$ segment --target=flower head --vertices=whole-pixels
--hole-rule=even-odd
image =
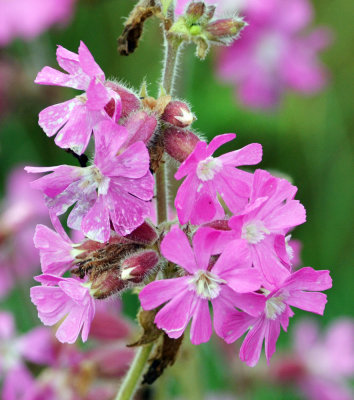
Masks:
[[[253,302],[249,307],[249,293],[259,288],[261,283],[259,274],[255,269],[251,269],[249,261],[245,251],[245,246],[240,240],[237,248],[226,248],[214,265],[210,264],[210,258],[213,253],[214,243],[220,233],[210,228],[200,228],[193,238],[193,250],[190,245],[187,236],[176,226],[165,237],[161,245],[162,254],[169,260],[183,268],[185,276],[177,278],[155,281],[149,284],[141,291],[139,296],[142,306],[146,310],[151,310],[165,303],[164,307],[156,314],[155,321],[156,325],[167,333],[170,338],[180,338],[192,318],[191,338],[192,344],[198,344],[209,340],[212,332],[212,324],[209,309],[209,301],[211,301],[214,311],[214,325],[216,333],[221,335],[222,322],[228,312],[236,306],[255,315],[260,311]]]
[[[150,201],[153,195],[153,178],[149,170],[149,154],[144,142],[135,142],[120,154],[119,152],[126,138],[124,129],[109,121],[102,121],[95,132],[95,138],[96,150],[94,164],[85,168],[66,166],[44,168],[26,167],[27,172],[40,172],[53,171],[53,173],[37,180],[33,183],[33,187],[42,190],[46,196],[47,204],[51,211],[57,215],[63,214],[71,205],[76,204],[68,218],[68,226],[81,231],[89,238],[101,242],[108,242],[111,230],[110,221],[112,223],[116,232],[121,235],[127,235],[144,222],[145,217],[149,217],[150,209]]]
[[[42,275],[35,278],[38,282],[42,283],[42,286],[36,286],[31,288],[31,300],[37,306],[39,319],[47,326],[52,326],[64,319],[57,331],[56,336],[59,341],[63,343],[75,343],[82,329],[81,337],[83,341],[87,341],[91,323],[93,319],[95,311],[94,299],[91,295],[89,286],[79,280],[71,278],[62,278],[51,275]]]
[[[86,92],[68,101],[51,106],[40,112],[39,117],[39,124],[48,136],[52,136],[57,134],[55,141],[58,146],[64,148],[70,148],[76,153],[80,155],[84,152],[88,144],[93,130],[99,122],[109,117],[104,108],[112,101],[114,102],[113,112],[112,116],[114,120],[118,120],[121,112],[121,100],[118,93],[105,85],[105,77],[104,73],[95,61],[85,44],[81,41],[78,54],[73,53],[58,45],[57,54],[57,59],[59,64],[67,73],[60,72],[50,67],[44,67],[38,74],[34,83],[49,85],[54,85],[70,87],[84,91]]]
[[[240,211],[247,203],[250,192],[251,175],[236,168],[243,165],[251,165],[259,163],[262,157],[262,149],[261,145],[255,143],[238,150],[230,152],[218,157],[213,156],[214,152],[222,145],[230,141],[235,138],[236,134],[226,134],[215,137],[208,145],[203,141],[198,142],[194,150],[182,164],[175,175],[176,180],[187,176],[179,189],[175,200],[175,204],[179,219],[182,225],[189,221],[193,224],[199,224],[223,217],[224,211],[218,199],[219,193],[231,211],[236,212]]]

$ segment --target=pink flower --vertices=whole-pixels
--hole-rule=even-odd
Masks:
[[[224,216],[224,211],[219,201],[217,196],[218,192],[232,212],[239,212],[247,203],[250,191],[251,174],[247,173],[236,168],[245,165],[253,165],[259,163],[262,157],[262,148],[260,144],[254,143],[247,146],[239,150],[227,153],[219,157],[212,157],[213,153],[222,145],[230,141],[237,136],[234,134],[225,134],[217,136],[208,144],[202,141],[198,142],[194,150],[184,162],[180,166],[174,177],[178,180],[186,176],[187,177],[179,189],[175,201],[175,205],[180,223],[184,224],[189,221],[193,224],[198,225]]]
[[[53,173],[33,182],[33,187],[42,190],[46,196],[47,205],[51,211],[57,215],[65,213],[70,206],[76,203],[68,218],[68,226],[74,229],[81,230],[88,238],[101,242],[108,242],[111,233],[110,220],[116,232],[121,235],[127,235],[143,223],[145,218],[150,215],[150,201],[153,196],[153,177],[149,170],[149,154],[144,142],[135,142],[117,156],[126,137],[122,128],[110,121],[102,121],[95,132],[95,143],[96,151],[93,165],[85,168],[73,167],[65,165],[45,168],[27,167],[27,172],[42,172],[53,171]]]
[[[305,267],[292,274],[288,273],[288,275],[283,281],[278,283],[272,290],[261,289],[265,295],[258,295],[263,298],[264,306],[263,311],[259,316],[255,317],[238,311],[234,311],[228,315],[224,325],[223,331],[226,343],[230,343],[235,341],[249,329],[240,350],[240,359],[252,367],[256,365],[260,357],[263,341],[265,341],[265,353],[268,363],[276,349],[276,344],[280,331],[280,326],[286,332],[289,322],[289,318],[294,315],[291,306],[322,315],[327,301],[326,295],[317,291],[329,289],[332,285],[332,281],[329,275],[329,271],[316,271],[309,267]]]
[[[240,102],[249,107],[266,108],[276,105],[286,88],[291,88],[302,93],[309,94],[316,92],[322,88],[326,81],[327,74],[317,57],[317,53],[330,43],[330,35],[326,29],[317,29],[306,35],[301,33],[312,20],[312,9],[308,0],[273,0],[268,2],[251,1],[246,10],[246,20],[249,24],[242,37],[231,46],[222,51],[219,62],[219,75],[225,80],[236,85]]]
[[[84,342],[87,340],[90,328],[95,312],[95,305],[94,300],[91,295],[89,285],[72,278],[62,278],[47,274],[47,275],[36,276],[36,280],[43,285],[32,287],[30,292],[32,301],[37,307],[38,311],[38,315],[43,324],[47,326],[52,326],[64,319],[57,331],[56,336],[59,341],[63,343],[75,343],[82,329],[81,337]]]
[[[232,232],[226,232],[225,237],[226,242],[226,237],[245,240],[247,243],[250,257],[255,268],[261,272],[265,280],[263,284],[266,288],[270,289],[287,277],[289,265],[289,256],[286,247],[285,236],[288,231],[294,227],[305,222],[306,218],[306,213],[304,208],[299,201],[293,199],[298,189],[286,180],[273,177],[267,171],[261,170],[255,170],[249,203],[245,209],[236,216],[232,217],[229,222]],[[281,265],[280,260],[286,265]]]
[[[80,155],[84,152],[88,144],[93,130],[99,122],[109,117],[105,110],[105,106],[112,101],[115,103],[113,119],[118,120],[121,112],[121,103],[120,96],[113,90],[105,85],[105,77],[104,73],[95,61],[88,49],[82,41],[79,46],[78,55],[58,45],[57,54],[57,59],[59,64],[68,74],[61,72],[50,67],[44,67],[38,74],[35,80],[35,83],[47,85],[55,85],[69,87],[86,91],[83,94],[65,102],[54,105],[47,108],[40,112],[39,117],[39,124],[49,137],[57,134],[55,142],[59,147],[72,149],[76,153]]]
[[[34,328],[29,332],[21,336],[16,336],[14,320],[13,315],[7,312],[0,312],[0,378],[3,382],[2,393],[2,400],[11,400],[20,398],[34,385],[34,380],[26,366],[25,361],[41,365],[49,365],[53,363],[54,359],[54,350],[51,332],[47,328],[41,327]]]
[[[214,241],[220,233],[209,228],[200,228],[194,236],[192,249],[186,236],[181,229],[174,227],[165,237],[161,244],[161,252],[169,260],[183,268],[186,274],[182,277],[155,281],[144,287],[139,296],[143,309],[150,310],[168,302],[156,315],[155,320],[156,325],[167,333],[170,338],[177,338],[182,335],[192,317],[192,322],[190,334],[192,343],[197,344],[209,341],[212,331],[212,324],[209,309],[209,301],[211,301],[214,311],[214,326],[217,334],[221,335],[222,322],[228,313],[236,306],[254,315],[258,315],[257,298],[253,300],[253,294],[249,293],[259,288],[261,283],[259,275],[255,269],[251,269],[246,247],[242,241],[238,241],[238,246],[226,248],[214,265],[210,265],[210,258],[213,251]]]
[[[17,36],[27,40],[31,40],[49,28],[54,24],[61,22],[66,22],[73,12],[73,5],[76,0],[62,0],[59,2],[56,0],[13,0],[9,1],[0,1],[0,46],[6,45]]]

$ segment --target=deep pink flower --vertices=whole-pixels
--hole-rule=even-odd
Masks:
[[[31,300],[37,306],[39,319],[47,326],[52,326],[64,319],[57,331],[56,336],[59,341],[63,343],[74,343],[82,330],[81,337],[84,342],[87,340],[90,328],[95,312],[95,305],[93,297],[91,296],[89,284],[86,284],[76,279],[70,278],[62,278],[47,274],[36,277],[36,280],[42,284],[42,286],[36,286],[31,288]]]
[[[294,200],[297,188],[284,179],[280,179],[272,176],[266,171],[262,170],[255,170],[249,203],[242,212],[230,219],[229,224],[233,231],[225,233],[225,242],[228,242],[227,238],[236,239],[242,239],[246,241],[252,262],[255,268],[261,272],[265,280],[263,284],[267,289],[271,289],[288,276],[289,256],[286,247],[285,235],[291,229],[296,226],[305,222],[306,218],[306,213],[304,208],[299,201]],[[284,267],[279,261],[283,261]]]
[[[291,306],[322,315],[327,301],[326,295],[322,293],[317,292],[328,289],[332,286],[332,281],[329,275],[329,271],[317,271],[309,267],[305,267],[292,274],[288,271],[288,276],[281,282],[279,282],[273,290],[261,289],[265,295],[258,295],[263,301],[264,306],[263,311],[260,315],[256,317],[237,311],[228,314],[223,330],[226,343],[234,342],[249,329],[240,350],[240,359],[245,362],[250,366],[255,366],[259,360],[264,340],[265,342],[265,353],[268,363],[276,349],[276,344],[280,331],[280,326],[286,332],[289,322],[289,318],[294,315]]]
[[[88,49],[82,41],[79,46],[78,55],[58,45],[57,54],[57,59],[60,66],[68,73],[64,73],[49,67],[44,67],[38,74],[35,80],[35,83],[47,85],[54,85],[70,87],[86,91],[83,94],[65,102],[54,105],[47,108],[40,112],[39,117],[39,124],[48,136],[52,136],[57,134],[55,142],[59,147],[72,149],[76,154],[82,154],[85,150],[88,144],[93,130],[99,122],[109,117],[104,108],[112,99],[115,103],[114,111],[112,116],[114,120],[118,120],[121,112],[121,100],[118,93],[105,85],[105,77],[104,73],[95,61]]]
[[[260,278],[256,270],[250,268],[250,262],[245,244],[239,240],[238,246],[227,247],[213,266],[209,265],[215,239],[220,233],[210,228],[200,228],[194,236],[192,249],[186,236],[180,228],[174,227],[165,237],[161,244],[161,252],[169,260],[183,268],[187,274],[182,277],[155,281],[144,287],[139,296],[143,309],[150,310],[168,302],[156,315],[155,320],[156,325],[167,333],[170,338],[177,338],[182,335],[192,317],[192,322],[190,335],[193,345],[208,341],[212,333],[212,324],[209,309],[209,300],[211,301],[214,311],[214,327],[217,334],[221,335],[222,322],[227,314],[236,306],[254,315],[259,312],[258,303],[251,292],[258,289],[261,283]]]
[[[244,105],[252,107],[266,108],[276,105],[285,89],[290,88],[303,93],[313,93],[321,89],[327,80],[327,73],[318,59],[317,53],[329,44],[330,38],[329,32],[324,29],[317,29],[306,35],[301,33],[312,20],[312,9],[308,0],[283,0],[261,1],[255,0],[246,6],[246,20],[249,24],[241,38],[228,48],[223,49],[219,62],[219,74],[223,79],[236,85],[239,99]]]
[[[43,168],[27,167],[27,172],[44,172],[53,171],[53,173],[37,180],[32,185],[36,188],[42,190],[46,196],[47,204],[51,211],[57,215],[63,214],[72,205],[76,203],[68,218],[68,226],[74,229],[81,230],[88,238],[101,242],[108,242],[111,233],[110,220],[116,232],[121,235],[127,235],[143,223],[145,218],[150,215],[150,201],[153,196],[153,177],[149,170],[149,154],[144,142],[136,142],[118,155],[126,137],[122,128],[110,121],[102,121],[95,132],[95,157],[93,165],[85,168],[74,167],[64,165],[56,167]]]
[[[62,22],[66,22],[73,12],[73,6],[76,0],[62,0],[58,2],[57,0],[13,0],[9,1],[0,1],[0,46],[6,45],[16,37],[30,40],[49,28],[54,24]]]
[[[196,225],[223,217],[225,213],[218,199],[217,194],[221,196],[232,212],[239,212],[247,203],[250,192],[251,174],[247,173],[236,168],[245,165],[253,165],[259,163],[262,157],[262,148],[260,144],[254,143],[235,151],[230,152],[218,157],[212,157],[213,153],[222,145],[234,139],[236,134],[225,134],[214,137],[208,146],[204,141],[199,141],[194,150],[180,166],[175,176],[177,180],[187,176],[178,191],[175,201],[175,205],[180,223],[184,224],[189,221]]]

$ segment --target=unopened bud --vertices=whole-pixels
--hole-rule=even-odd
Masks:
[[[128,138],[126,142],[125,141],[125,146],[128,146],[133,143],[139,141],[143,141],[145,144],[149,141],[154,133],[157,126],[157,120],[155,116],[149,114],[145,111],[138,111],[138,112],[131,114],[125,122],[124,125],[128,132]]]
[[[140,101],[138,97],[132,92],[123,86],[111,81],[106,82],[106,86],[118,93],[121,99],[122,104],[121,117],[124,118],[128,116],[131,113],[138,110],[140,107]],[[110,111],[113,105],[109,102],[105,109],[108,115],[110,115]]]
[[[113,268],[106,271],[96,273],[90,275],[91,291],[96,299],[104,299],[122,290],[127,287],[127,281],[121,280],[120,268]]]
[[[200,139],[196,135],[190,131],[174,128],[170,128],[164,131],[165,148],[166,152],[172,157],[181,163],[194,151],[195,147]]]
[[[190,110],[188,106],[184,103],[180,101],[171,101],[166,107],[162,116],[161,119],[169,123],[178,127],[185,128],[192,124],[195,118],[193,114]]]
[[[214,16],[216,10],[216,6],[212,5],[211,5],[207,7],[206,14],[206,18],[207,20],[211,20]]]
[[[221,19],[213,22],[207,25],[205,29],[207,33],[209,40],[214,40],[219,41],[223,39],[232,38],[236,37],[240,32],[247,24],[240,18],[228,18],[226,19]]]
[[[159,261],[159,256],[155,251],[151,250],[146,250],[148,251],[143,251],[128,258],[122,263],[121,278],[124,281],[129,281],[135,283],[141,283],[150,272],[155,268]]]
[[[159,236],[154,226],[150,223],[146,221],[142,224],[132,232],[124,237],[128,239],[135,243],[147,245],[151,245],[156,242]]]
[[[192,17],[198,19],[204,15],[206,9],[206,5],[202,2],[194,2],[190,3],[185,14]]]

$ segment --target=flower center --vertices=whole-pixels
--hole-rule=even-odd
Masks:
[[[270,319],[274,320],[284,312],[286,308],[283,297],[279,296],[280,297],[272,297],[266,301],[265,312],[267,318]]]
[[[194,275],[188,283],[192,285],[192,289],[195,290],[198,296],[204,299],[213,299],[219,296],[220,290],[220,285],[227,282],[208,271],[202,270],[198,270]]]
[[[242,239],[246,239],[250,244],[256,244],[262,241],[265,237],[265,235],[270,233],[270,232],[264,225],[261,221],[254,221],[252,222],[244,225],[242,229],[242,233],[241,235]]]
[[[215,174],[219,172],[222,168],[222,163],[219,159],[211,157],[206,158],[206,159],[199,162],[197,168],[197,176],[200,180],[205,181],[211,180],[214,178]]]
[[[100,170],[95,166],[91,166],[90,168],[89,166],[89,172],[87,177],[88,181],[88,185],[91,184],[95,184],[99,195],[106,195],[108,191],[109,187],[110,179],[102,174]]]

